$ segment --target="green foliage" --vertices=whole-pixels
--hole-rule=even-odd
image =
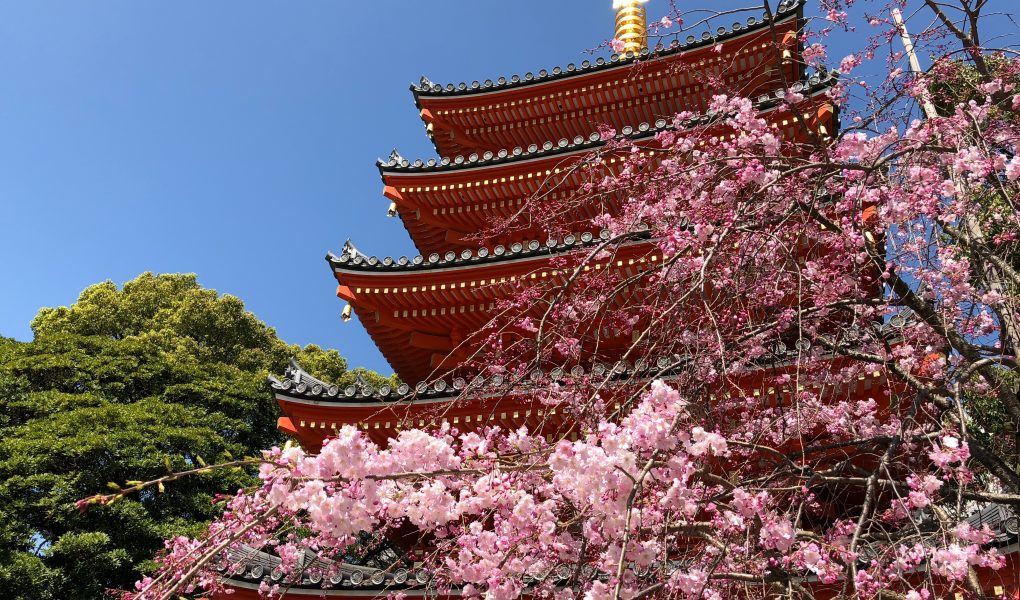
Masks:
[[[281,441],[275,426],[279,411],[264,382],[269,373],[282,373],[290,357],[296,357],[309,372],[344,385],[357,377],[337,351],[287,345],[245,308],[239,299],[199,287],[194,275],[155,275],[146,273],[119,289],[109,281],[86,289],[73,306],[42,310],[32,323],[36,338],[27,344],[0,338],[0,587],[5,598],[60,599],[102,598],[110,588],[126,588],[144,572],[163,540],[179,535],[196,535],[217,512],[216,497],[253,483],[252,473],[224,470],[175,482],[162,493],[154,490],[81,513],[73,507],[76,500],[109,490],[108,483],[150,479],[200,464],[253,454]],[[384,379],[373,372],[363,376],[376,384]]]
[[[1020,270],[1020,242],[1007,235],[1011,230],[1009,224],[1014,217],[1014,200],[1005,193],[998,177],[989,177],[985,181],[969,186],[970,200],[974,208],[975,224],[979,226],[985,241],[974,253],[965,245],[958,245],[962,255],[968,257],[976,281],[984,281],[982,269],[986,257],[995,254],[1014,270]],[[969,386],[964,395],[971,435],[1007,465],[1020,473],[1020,430],[1015,418],[1011,416],[998,394],[988,394],[978,386]],[[973,62],[952,58],[943,58],[932,65],[930,90],[932,100],[941,115],[954,114],[957,104],[974,101],[984,104],[988,88],[978,89],[985,78]],[[996,121],[1017,126],[1020,114],[1012,108],[1012,99],[1020,83],[1020,64],[1002,54],[985,55],[983,61],[989,80],[999,80],[1003,88],[993,93],[987,128],[994,131]],[[989,136],[982,140],[1007,156],[1011,156],[1015,151],[1013,142]],[[993,367],[1005,386],[1016,389],[1019,383],[1012,369]],[[1008,278],[999,281],[1003,293],[1014,297],[1020,292]],[[947,244],[957,243],[947,235],[944,239]]]
[[[308,345],[301,349],[300,354],[294,354],[304,370],[325,381],[336,384],[342,387],[355,383],[359,375],[376,389],[385,384],[395,387],[399,384],[399,379],[394,375],[387,377],[382,376],[375,372],[360,367],[347,371],[347,361],[334,350],[324,350],[314,345]]]
[[[1015,419],[1011,417],[1007,409],[997,394],[982,393],[971,388],[964,398],[968,420],[969,434],[979,441],[983,446],[1002,460],[1004,464],[1012,467],[1016,472],[1020,473],[1020,448],[1017,444],[1020,437]],[[1015,371],[1003,368],[997,371],[1006,385],[1016,390],[1019,382]]]
[[[940,115],[945,116],[952,115],[957,105],[961,103],[965,104],[971,101],[979,101],[983,103],[986,93],[977,88],[984,78],[972,62],[951,58],[943,58],[935,61],[929,73],[930,77],[929,90],[933,104]],[[984,55],[983,61],[991,79],[999,79],[1004,86],[1020,84],[1020,73],[1016,73],[1017,66],[1014,61],[1001,54]],[[1013,122],[1018,118],[1015,110],[1002,110],[1010,104],[1013,93],[1000,92],[989,114],[990,121],[1003,120]]]

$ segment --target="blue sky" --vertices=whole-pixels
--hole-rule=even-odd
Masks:
[[[0,0],[0,207],[4,226],[0,235],[0,335],[30,340],[29,322],[40,307],[71,304],[86,286],[108,279],[121,283],[143,272],[196,272],[202,284],[239,297],[288,342],[338,348],[352,364],[391,372],[356,320],[343,325],[334,282],[323,256],[350,236],[365,253],[384,255],[413,254],[413,247],[398,220],[388,218],[374,161],[397,146],[405,157],[434,156],[407,86],[424,74],[436,82],[484,79],[575,62],[612,34],[611,0],[447,0],[443,2],[316,0],[283,3],[259,0],[173,1],[102,0],[74,2]],[[651,0],[648,14],[658,18],[669,8],[667,0]],[[731,0],[700,3],[716,9],[756,3]]]

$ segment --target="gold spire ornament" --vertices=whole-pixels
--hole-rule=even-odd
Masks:
[[[618,52],[632,52],[636,54],[648,45],[646,12],[643,6],[648,0],[614,0],[613,7],[617,12],[616,17],[615,40],[624,45]]]

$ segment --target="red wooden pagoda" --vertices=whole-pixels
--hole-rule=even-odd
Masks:
[[[674,124],[673,116],[682,111],[702,112],[721,86],[754,99],[765,118],[788,138],[802,138],[806,131],[824,134],[835,127],[833,109],[825,94],[834,78],[823,75],[804,77],[797,34],[802,25],[801,0],[784,0],[774,13],[751,17],[730,27],[658,45],[552,69],[480,82],[440,85],[423,78],[412,90],[418,109],[440,158],[408,160],[395,151],[378,165],[391,215],[399,216],[421,255],[410,257],[365,256],[351,243],[327,259],[339,284],[337,295],[347,302],[344,318],[356,314],[407,389],[340,389],[315,380],[295,367],[290,378],[273,384],[284,414],[279,427],[313,448],[341,424],[356,424],[382,443],[401,425],[426,423],[421,415],[408,419],[403,399],[411,395],[416,406],[440,405],[478,374],[457,368],[480,348],[475,333],[493,319],[502,301],[514,295],[521,285],[558,286],[566,275],[549,265],[555,257],[593,246],[607,235],[589,225],[596,212],[613,211],[613,206],[578,206],[566,219],[568,233],[550,238],[539,225],[517,227],[490,239],[479,240],[476,234],[514,216],[528,199],[542,192],[565,197],[575,193],[582,180],[573,166],[607,143],[596,130],[607,124],[651,156],[656,152],[655,134],[666,129],[700,125],[702,121]],[[503,400],[499,408],[444,406],[446,417],[467,424],[493,421],[517,426],[550,416]],[[612,258],[590,266],[632,274],[664,259],[650,244],[637,242],[621,248]],[[783,91],[793,88],[809,98],[811,110],[794,115],[781,100]],[[612,343],[605,354],[573,368],[590,370],[595,362],[614,364]],[[621,155],[603,159],[610,170],[623,165]],[[622,22],[617,37],[627,39],[628,22]]]
[[[470,402],[452,402],[471,386],[478,386],[483,374],[459,366],[480,348],[475,333],[492,320],[502,303],[522,286],[540,285],[553,290],[566,276],[552,265],[554,259],[597,245],[608,234],[589,226],[596,213],[615,208],[578,206],[566,219],[568,232],[551,238],[538,225],[518,227],[490,239],[479,240],[477,234],[513,217],[528,200],[556,181],[552,196],[571,196],[583,182],[572,166],[606,144],[598,129],[609,126],[651,156],[657,151],[655,134],[670,128],[700,125],[699,121],[675,124],[672,117],[682,111],[701,113],[720,88],[752,98],[765,119],[788,139],[803,138],[807,132],[824,136],[836,128],[834,111],[826,95],[834,77],[805,75],[797,36],[803,25],[803,0],[782,0],[774,14],[757,15],[723,28],[646,48],[640,0],[624,0],[619,12],[617,38],[628,44],[625,52],[548,70],[468,83],[440,85],[424,78],[410,90],[439,158],[411,160],[396,151],[378,165],[391,216],[399,217],[421,255],[398,258],[367,256],[349,242],[338,255],[327,255],[348,320],[355,313],[403,383],[396,388],[353,385],[342,388],[313,378],[294,363],[284,378],[270,382],[283,413],[278,426],[312,450],[340,426],[352,423],[381,445],[400,428],[448,422],[462,429],[491,424],[541,431],[559,430],[568,424],[555,408],[529,403],[527,381],[509,385],[501,375],[489,376],[483,392],[472,395]],[[341,565],[341,576],[325,582],[314,576],[288,589],[288,597],[373,597],[398,588],[410,596],[423,595],[429,575],[409,564],[397,571],[374,568],[370,559]],[[653,365],[618,361],[611,342],[605,351],[584,363],[553,369],[551,379],[614,371],[621,379],[663,372],[674,358],[663,357]],[[665,259],[653,244],[637,240],[589,267],[634,274]],[[235,599],[255,598],[260,580],[276,580],[275,557],[254,551],[241,572],[230,574]],[[880,372],[866,374],[841,393],[868,396],[882,386]],[[792,115],[781,94],[791,88],[809,98],[809,110]],[[762,388],[759,393],[778,404],[794,390]],[[610,155],[603,160],[610,170],[619,168],[624,158]],[[1005,530],[1006,515],[1001,519],[1003,543],[1015,543],[1016,535]],[[781,368],[782,357],[769,368]]]

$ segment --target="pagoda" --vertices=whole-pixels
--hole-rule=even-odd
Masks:
[[[648,48],[641,2],[619,2],[616,37],[626,45],[621,54],[480,82],[441,85],[425,78],[410,87],[421,118],[439,158],[407,159],[395,150],[378,165],[389,214],[400,219],[420,254],[412,257],[365,256],[351,241],[326,259],[338,283],[337,294],[344,301],[343,320],[356,315],[404,384],[395,389],[353,385],[342,389],[314,379],[296,365],[272,386],[284,414],[278,426],[308,448],[315,448],[339,426],[353,423],[382,444],[401,426],[428,424],[427,407],[442,408],[445,420],[460,425],[491,423],[512,427],[560,424],[556,416],[499,394],[451,406],[447,403],[482,374],[466,364],[483,346],[481,331],[522,286],[538,285],[551,290],[564,283],[566,274],[549,265],[557,258],[599,245],[609,234],[592,227],[592,217],[619,207],[578,205],[562,218],[563,231],[553,237],[539,224],[522,224],[481,240],[479,232],[493,231],[493,224],[513,220],[531,198],[567,198],[576,194],[584,179],[575,166],[608,143],[600,131],[609,128],[651,156],[657,151],[656,134],[670,129],[708,124],[708,117],[675,124],[677,112],[703,113],[721,85],[754,100],[763,117],[788,140],[833,131],[836,117],[826,93],[835,79],[829,74],[806,76],[797,35],[803,25],[803,0],[783,0],[773,14],[755,15],[727,27]],[[652,244],[636,242],[623,245],[611,258],[591,266],[632,275],[663,259]],[[584,364],[565,367],[590,370],[613,364],[628,340],[610,341]],[[781,98],[791,88],[809,99],[795,115]],[[616,173],[626,162],[622,155],[604,157],[603,164]]]
[[[585,184],[577,165],[609,143],[606,130],[652,158],[658,150],[656,134],[680,127],[711,126],[709,117],[675,122],[677,112],[703,114],[720,87],[752,99],[761,116],[788,141],[824,137],[837,129],[837,115],[827,93],[836,79],[831,73],[806,74],[798,35],[804,26],[803,0],[781,0],[774,13],[758,14],[727,26],[648,47],[643,0],[617,0],[616,40],[624,44],[623,52],[539,71],[459,84],[440,84],[423,77],[411,89],[416,107],[438,157],[407,159],[395,150],[377,164],[390,217],[399,218],[418,251],[417,256],[383,257],[365,255],[351,242],[325,258],[337,282],[345,322],[355,315],[404,384],[374,388],[361,381],[343,388],[314,378],[294,362],[282,378],[269,380],[283,414],[278,427],[308,449],[316,449],[341,426],[354,425],[381,446],[400,429],[450,424],[462,430],[491,425],[571,436],[569,417],[532,400],[529,378],[512,382],[478,368],[472,359],[484,350],[485,336],[478,335],[524,285],[553,291],[566,282],[566,272],[555,266],[557,259],[582,253],[608,240],[609,232],[592,227],[593,217],[620,207],[577,204],[560,221],[565,225],[554,236],[538,222],[500,229],[493,224],[515,220],[535,197],[570,198]],[[395,590],[410,596],[435,595],[427,586],[430,578],[401,541],[366,539],[362,553],[337,562],[308,555],[309,575],[298,584],[287,584],[287,597],[377,598]],[[674,356],[629,363],[619,359],[630,338],[614,340],[611,331],[602,347],[575,364],[552,364],[533,381],[588,375],[645,382],[650,376],[669,378]],[[236,558],[242,566],[226,574],[235,600],[256,599],[260,583],[280,581],[279,558],[256,550]],[[652,240],[637,235],[607,258],[594,260],[586,268],[611,270],[630,276],[651,268],[665,259]],[[865,398],[887,385],[878,370],[862,375],[844,393]],[[1017,543],[1006,512],[975,516],[998,532],[1003,546]],[[761,388],[769,405],[780,405],[794,390]],[[622,169],[626,157],[609,152],[602,162],[611,173]],[[767,366],[771,375],[793,363],[782,350]],[[794,113],[782,97],[791,89],[806,98]],[[846,359],[831,357],[833,369]],[[497,232],[483,239],[479,232]]]

